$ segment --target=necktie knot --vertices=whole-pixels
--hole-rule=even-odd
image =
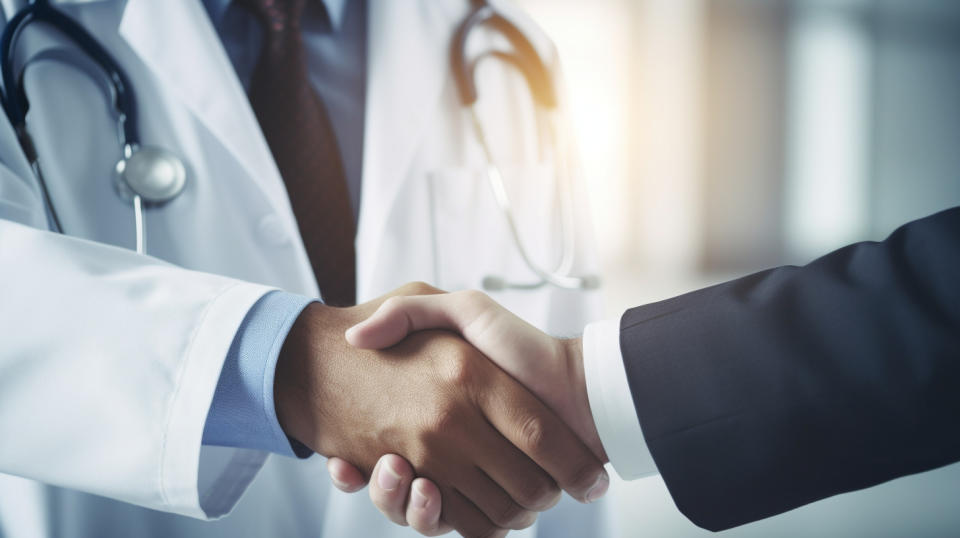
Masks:
[[[260,21],[268,37],[278,38],[299,30],[300,17],[303,12],[306,0],[236,0],[238,4],[252,12]]]

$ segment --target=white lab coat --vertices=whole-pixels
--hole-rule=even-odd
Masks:
[[[250,451],[200,446],[203,425],[224,356],[247,309],[271,288],[316,296],[317,290],[282,182],[242,88],[199,0],[105,0],[64,7],[118,59],[136,86],[144,142],[164,146],[184,157],[190,178],[185,193],[167,206],[147,213],[149,258],[130,252],[134,237],[132,209],[115,195],[110,172],[119,156],[115,124],[102,88],[83,71],[50,59],[33,63],[23,79],[31,105],[28,122],[66,237],[48,232],[38,187],[6,118],[0,126],[0,471],[52,485],[0,475],[0,522],[7,537],[31,536],[35,531],[60,536],[390,536],[411,533],[386,521],[363,494],[350,496],[332,491],[320,456],[301,461]],[[533,277],[519,259],[482,174],[485,161],[455,95],[447,57],[449,38],[467,9],[467,0],[369,0],[369,69],[361,207],[357,239],[358,299],[367,300],[414,279],[451,289],[477,287],[488,272],[523,280]],[[547,260],[557,245],[550,159],[537,142],[528,91],[519,75],[489,61],[481,67],[482,106],[498,160],[503,164],[522,231],[534,256]],[[542,329],[571,334],[598,315],[596,294],[545,288],[535,292],[506,292],[493,295]],[[577,507],[548,513],[542,528],[563,529],[568,535],[604,534],[598,507]],[[33,25],[16,51],[20,62],[46,47],[72,47],[57,33]],[[594,270],[584,214],[578,208],[579,270]],[[553,64],[551,45],[522,14],[505,5]],[[479,35],[472,46],[490,47],[491,36]],[[4,0],[8,18],[16,2]],[[200,520],[231,514],[213,523]]]

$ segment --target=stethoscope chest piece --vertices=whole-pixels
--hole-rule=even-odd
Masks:
[[[169,150],[153,146],[144,146],[131,151],[116,164],[116,187],[123,198],[130,200],[139,195],[145,205],[160,205],[177,197],[184,189],[186,182],[186,170],[182,160]]]
[[[37,155],[26,129],[26,116],[29,105],[23,85],[23,71],[30,62],[45,58],[57,60],[79,67],[105,86],[109,101],[115,110],[118,124],[118,134],[123,156],[115,167],[113,183],[121,198],[131,202],[134,212],[137,253],[146,253],[146,240],[144,207],[163,205],[183,192],[187,178],[186,168],[182,160],[171,151],[153,146],[141,146],[138,129],[136,96],[131,81],[121,66],[112,56],[86,29],[64,13],[53,7],[50,0],[34,0],[16,13],[0,34],[0,73],[3,83],[2,102],[4,111],[17,130],[24,153],[33,167],[44,196],[52,229],[63,233],[56,210],[47,190]],[[79,50],[54,48],[40,53],[22,65],[19,75],[14,68],[14,48],[21,33],[31,22],[41,22],[56,29],[75,44]]]

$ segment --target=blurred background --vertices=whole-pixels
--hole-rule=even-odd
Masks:
[[[780,264],[803,264],[835,248],[858,240],[880,240],[903,223],[960,203],[960,2],[954,0],[535,0],[518,0],[558,44],[591,198],[597,241],[605,270],[607,317],[617,317],[625,308]],[[844,495],[722,534],[732,536],[960,536],[960,464],[925,474],[902,479],[862,492]],[[711,534],[694,526],[676,510],[659,477],[615,485],[614,509],[620,519],[622,536],[697,536]]]

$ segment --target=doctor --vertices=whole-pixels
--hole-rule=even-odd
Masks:
[[[110,173],[119,157],[115,121],[101,86],[85,70],[36,55],[45,50],[74,48],[63,36],[39,24],[24,32],[14,54],[30,106],[27,124],[63,234],[52,233],[40,186],[9,122],[0,123],[0,302],[0,438],[0,459],[7,473],[95,491],[99,496],[3,476],[0,513],[4,536],[297,536],[401,536],[409,532],[382,521],[368,501],[333,492],[320,457],[303,460],[265,455],[264,451],[202,445],[208,420],[224,361],[255,309],[279,290],[306,297],[318,297],[317,279],[356,279],[356,287],[337,285],[347,299],[369,300],[413,279],[450,289],[477,287],[490,273],[521,281],[534,277],[520,258],[482,172],[487,160],[457,99],[447,57],[449,39],[470,7],[465,0],[406,2],[323,2],[327,34],[303,32],[310,81],[328,110],[356,220],[356,271],[336,272],[347,264],[317,266],[299,197],[290,195],[281,173],[291,166],[265,117],[256,71],[264,36],[243,31],[258,21],[242,17],[230,2],[104,0],[57,5],[98,39],[123,68],[137,92],[143,142],[163,146],[183,159],[188,179],[184,192],[164,207],[145,211],[149,258],[115,247],[134,247],[133,207],[116,195]],[[551,150],[539,139],[526,84],[510,67],[487,61],[479,71],[480,109],[509,189],[518,224],[534,257],[549,259],[557,242],[553,221]],[[546,332],[571,332],[596,315],[596,297],[588,292],[547,288],[495,293],[497,299]],[[604,534],[598,504],[547,513],[539,531],[550,536]],[[550,42],[510,4],[496,2],[555,67]],[[469,48],[482,51],[499,44],[498,39],[478,33]],[[591,270],[590,253],[579,249],[576,270]],[[46,443],[8,442],[27,431]],[[8,21],[22,4],[8,0],[2,4]],[[584,214],[576,212],[577,231],[586,231]]]

